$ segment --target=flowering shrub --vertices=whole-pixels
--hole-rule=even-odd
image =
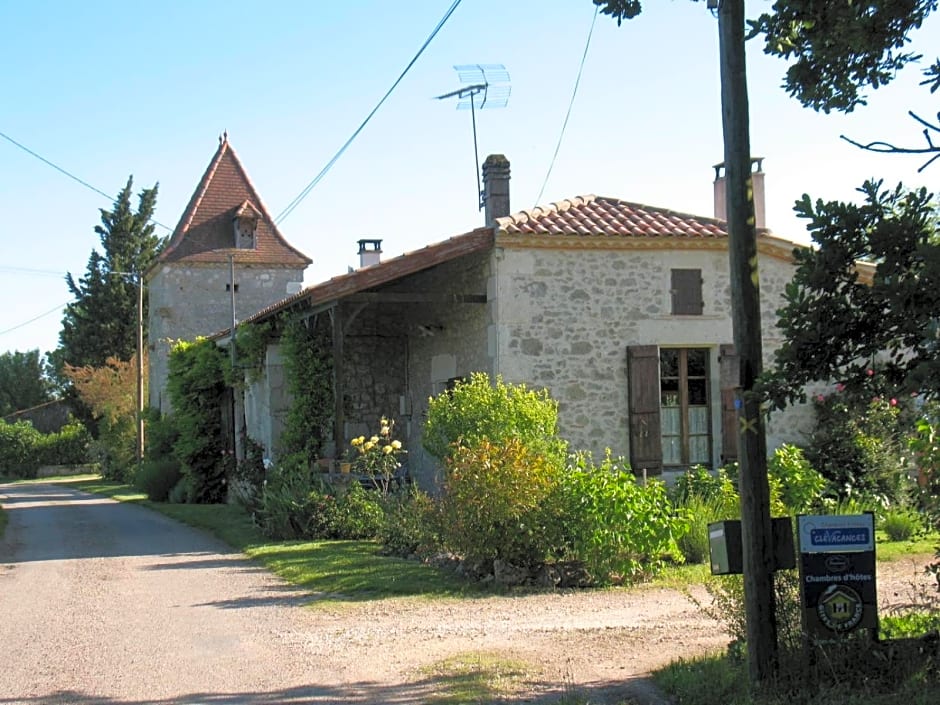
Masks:
[[[380,420],[380,428],[379,433],[368,438],[360,436],[352,440],[351,444],[356,451],[356,455],[352,463],[354,472],[372,477],[376,485],[383,493],[387,493],[393,479],[401,466],[400,456],[406,452],[399,440],[393,438],[394,421],[383,416]]]
[[[908,475],[909,458],[907,439],[912,420],[909,405],[903,400],[888,395],[886,384],[874,369],[868,369],[865,382],[861,387],[839,384],[830,395],[819,394],[814,399],[817,421],[815,429],[805,450],[805,455],[810,464],[828,480],[840,499],[863,498],[881,504],[893,504],[905,502],[911,486]]]

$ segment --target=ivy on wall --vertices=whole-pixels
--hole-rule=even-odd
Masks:
[[[262,323],[250,324],[242,324],[237,327],[236,338],[237,365],[243,371],[245,380],[250,383],[258,380],[263,372],[266,350],[276,336],[274,321],[267,321]],[[241,381],[236,375],[236,380]]]
[[[212,503],[224,501],[226,494],[226,481],[225,447],[222,437],[222,406],[226,389],[225,376],[228,362],[227,353],[212,341],[202,338],[193,342],[181,341],[175,344],[170,352],[167,388],[173,408],[173,416],[180,435],[174,444],[174,453],[182,465],[183,476],[188,482],[188,500],[200,503]]]
[[[292,321],[285,325],[281,341],[285,364],[287,385],[292,399],[282,438],[283,447],[288,454],[300,456],[303,462],[309,466],[317,460],[325,442],[332,436],[334,397],[331,327],[327,316],[314,316],[309,322],[301,320]]]

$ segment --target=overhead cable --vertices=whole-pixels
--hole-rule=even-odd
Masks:
[[[0,331],[0,335],[3,335],[12,332],[54,313],[59,311],[70,303],[72,301],[67,301],[37,316],[10,328]]]
[[[551,174],[563,140],[568,122],[570,117],[579,86],[586,59],[590,46],[594,28],[600,7],[599,5],[595,7],[594,16],[589,31],[577,76],[568,108],[554,153],[541,188],[535,201],[534,206],[540,205],[543,194]]]
[[[352,135],[319,173],[304,189],[298,196],[293,199],[275,219],[275,225],[283,222],[317,185],[324,177],[356,138],[403,79],[460,4],[461,0],[455,0],[448,10],[418,51],[402,72],[398,78]]]
[[[98,194],[108,199],[113,201],[114,197],[97,188],[47,159],[20,143],[4,133],[0,131],[0,137],[8,141],[17,147],[85,187]],[[151,218],[151,223],[168,231],[172,229]]]

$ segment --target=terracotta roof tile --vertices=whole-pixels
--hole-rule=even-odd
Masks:
[[[312,260],[287,243],[275,225],[233,149],[226,138],[220,141],[219,147],[203,176],[167,245],[155,264],[171,262],[202,263],[226,263],[230,254],[235,256],[235,263],[305,268]],[[235,214],[253,210],[259,218],[255,239],[256,246],[251,249],[234,247],[234,234],[232,221]]]
[[[576,236],[603,236],[615,238],[651,238],[674,237],[698,239],[721,238],[727,235],[726,222],[710,218],[696,216],[611,198],[585,195],[496,219],[500,231],[508,235]]]
[[[355,270],[304,289],[300,292],[273,304],[245,319],[243,324],[262,320],[303,300],[312,306],[338,300],[346,296],[371,289],[415,273],[458,258],[485,251],[493,246],[494,236],[492,228],[484,227],[448,239],[373,265]],[[231,331],[224,330],[210,337],[221,337]]]

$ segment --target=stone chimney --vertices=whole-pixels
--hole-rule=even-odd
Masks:
[[[765,228],[765,196],[764,173],[762,169],[763,157],[751,158],[751,176],[755,214],[756,228]],[[726,184],[724,162],[713,166],[715,170],[714,193],[714,218],[727,221]]]
[[[485,210],[485,226],[493,226],[496,218],[508,216],[510,212],[510,193],[509,189],[510,171],[510,164],[504,155],[491,155],[486,158],[482,168],[483,190],[481,196],[482,204]]]
[[[361,239],[357,241],[359,246],[358,254],[360,258],[360,268],[371,266],[380,263],[382,251],[381,248],[382,239]]]

